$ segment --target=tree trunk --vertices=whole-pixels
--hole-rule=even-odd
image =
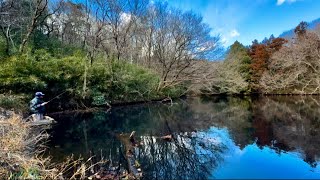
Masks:
[[[48,0],[37,0],[37,3],[36,8],[34,12],[34,16],[33,16],[31,24],[28,29],[27,33],[24,37],[20,46],[19,51],[21,53],[23,52],[28,41],[35,28],[37,27],[37,23],[39,23],[39,18],[43,15],[48,4]],[[41,21],[40,22],[44,22],[44,20],[51,14],[47,14],[44,19]]]
[[[33,31],[35,27],[36,20],[34,18],[32,21],[32,25],[30,26],[26,35],[23,39],[19,49],[19,51],[21,54],[24,50],[28,40],[29,40],[30,37],[33,32]]]
[[[8,33],[9,31],[9,26],[6,31],[2,26],[1,31],[5,39],[6,43],[5,49],[6,55],[9,55],[10,46],[9,42],[10,44],[9,39]]]
[[[85,69],[84,74],[83,89],[82,98],[85,99],[87,87],[87,71],[88,67],[87,69],[86,59],[85,62]]]

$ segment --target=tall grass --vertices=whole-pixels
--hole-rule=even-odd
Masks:
[[[48,161],[47,159],[38,158],[38,156],[43,150],[42,146],[34,147],[37,145],[48,137],[46,133],[31,134],[31,127],[27,123],[23,122],[21,117],[17,115],[13,115],[12,117],[0,121],[0,179],[37,179],[46,178],[51,172],[45,168]]]
[[[102,163],[100,162],[92,163],[91,158],[85,160],[81,158],[75,159],[74,157],[70,157],[60,164],[53,164],[50,162],[50,158],[45,158],[41,155],[45,150],[45,143],[48,138],[48,134],[44,133],[42,128],[31,126],[19,116],[13,113],[8,113],[12,115],[7,118],[1,118],[0,121],[0,179],[70,179],[87,179],[89,172],[93,166]]]

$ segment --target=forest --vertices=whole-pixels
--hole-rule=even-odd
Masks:
[[[50,98],[62,92],[68,91],[60,98],[68,100],[63,103],[57,101],[53,104],[54,110],[73,109],[114,104],[169,99],[191,94],[199,95],[230,94],[319,94],[320,80],[318,74],[320,51],[320,27],[313,31],[307,30],[307,23],[302,22],[295,28],[295,37],[291,39],[276,38],[272,35],[261,42],[254,40],[250,46],[245,46],[237,41],[224,53],[219,34],[212,36],[211,29],[208,24],[204,23],[202,16],[190,11],[183,11],[169,6],[166,2],[142,0],[88,0],[84,1],[42,0],[1,0],[0,5],[0,55],[1,59],[0,78],[0,105],[10,107],[16,106],[18,101],[22,109],[35,91],[43,91]]]
[[[54,104],[62,109],[72,109],[90,106],[102,106],[108,104],[155,100],[178,97],[187,93],[189,87],[202,67],[197,61],[207,59],[215,55],[219,48],[219,38],[210,36],[210,28],[202,22],[202,17],[191,12],[183,12],[177,9],[170,8],[167,3],[159,2],[152,3],[145,0],[130,1],[126,0],[112,0],[108,1],[96,0],[81,2],[39,0],[35,1],[19,0],[1,1],[1,50],[0,91],[3,95],[3,104],[9,105],[13,102],[22,102],[31,97],[35,91],[42,91],[50,97],[65,91],[69,91],[62,98],[70,100],[68,104]]]

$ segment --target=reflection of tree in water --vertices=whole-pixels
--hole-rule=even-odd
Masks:
[[[207,118],[210,120],[206,123],[208,127],[213,126],[220,127],[224,127],[228,128],[229,132],[236,144],[242,149],[248,144],[254,143],[254,138],[252,138],[252,118],[251,99],[247,97],[242,98],[226,96],[227,97],[221,97],[217,96],[219,97],[214,97],[205,99],[201,99],[201,101],[193,100],[189,102],[195,114],[201,114],[201,118],[199,120],[203,125]]]
[[[208,99],[193,98],[177,101],[173,105],[153,104],[114,108],[109,112],[101,112],[88,113],[56,118],[60,120],[58,130],[54,133],[53,146],[57,144],[63,148],[58,149],[62,153],[78,151],[80,154],[93,150],[98,154],[102,151],[104,157],[111,157],[118,160],[120,143],[112,137],[110,132],[116,133],[136,131],[145,143],[139,157],[147,177],[174,179],[189,177],[193,179],[208,178],[207,170],[215,167],[219,161],[219,155],[224,148],[219,144],[208,142],[209,137],[195,137],[201,131],[205,131],[211,127],[226,127],[235,143],[242,149],[248,145],[255,143],[261,148],[268,146],[280,154],[285,151],[299,151],[305,156],[304,160],[314,167],[319,160],[320,152],[320,103],[319,98],[306,96],[308,97],[263,97],[257,98],[215,97]],[[175,140],[170,143],[156,138],[171,133],[175,135]],[[183,134],[183,132],[196,132],[196,134]],[[67,142],[70,148],[65,148]]]
[[[312,96],[295,96],[291,97],[267,97],[254,101],[253,105],[255,108],[253,111],[254,115],[253,126],[255,130],[254,136],[258,138],[257,144],[261,147],[266,146],[270,146],[278,152],[298,150],[305,155],[304,160],[313,167],[317,167],[318,158],[320,154],[320,122],[319,99]]]
[[[206,115],[195,114],[190,106],[186,103],[181,102],[170,105],[157,104],[153,105],[135,106],[128,108],[115,108],[109,113],[104,112],[82,113],[56,117],[60,122],[57,132],[54,133],[53,146],[57,144],[63,149],[52,147],[51,154],[62,156],[56,152],[62,151],[75,153],[78,155],[86,156],[94,154],[104,156],[116,163],[119,159],[120,145],[118,141],[111,135],[123,132],[130,132],[134,130],[143,137],[144,144],[142,147],[140,155],[142,167],[147,177],[157,177],[161,179],[167,179],[171,177],[175,179],[179,178],[200,179],[207,177],[219,160],[218,156],[222,149],[222,145],[209,140],[211,138],[196,136],[189,133],[183,135],[178,133],[185,132],[190,132],[200,129],[206,130],[211,126]],[[154,139],[148,135],[153,134],[158,137],[169,133],[173,133],[175,138],[170,143],[160,139]],[[65,147],[69,143],[68,148]]]
[[[174,134],[172,141],[168,142],[153,136],[145,136],[141,137],[143,144],[138,156],[145,172],[145,176],[149,179],[207,179],[211,175],[213,170],[221,159],[221,154],[225,147],[218,141],[214,138],[210,138],[200,133],[185,133],[181,134]]]
[[[191,101],[190,105],[196,113],[207,114],[212,118],[211,124],[217,126],[227,127],[236,144],[243,148],[247,145],[254,143],[262,149],[267,146],[273,149],[278,153],[289,151],[298,151],[304,155],[304,160],[314,168],[317,164],[317,160],[319,163],[320,149],[320,97],[316,96],[269,96],[271,97],[246,98],[224,97],[215,97],[201,102]]]

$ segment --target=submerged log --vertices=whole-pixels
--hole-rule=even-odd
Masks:
[[[172,135],[170,135],[172,134],[160,137],[162,139],[167,141],[171,141],[172,139]]]
[[[137,148],[137,143],[134,136],[135,135],[135,131],[133,131],[130,135],[128,134],[121,134],[117,136],[118,138],[124,146],[125,148],[125,157],[127,161],[128,165],[128,169],[131,174],[137,179],[143,178],[142,177],[141,169],[139,167],[139,163],[137,163],[137,161],[135,157],[135,148]]]

